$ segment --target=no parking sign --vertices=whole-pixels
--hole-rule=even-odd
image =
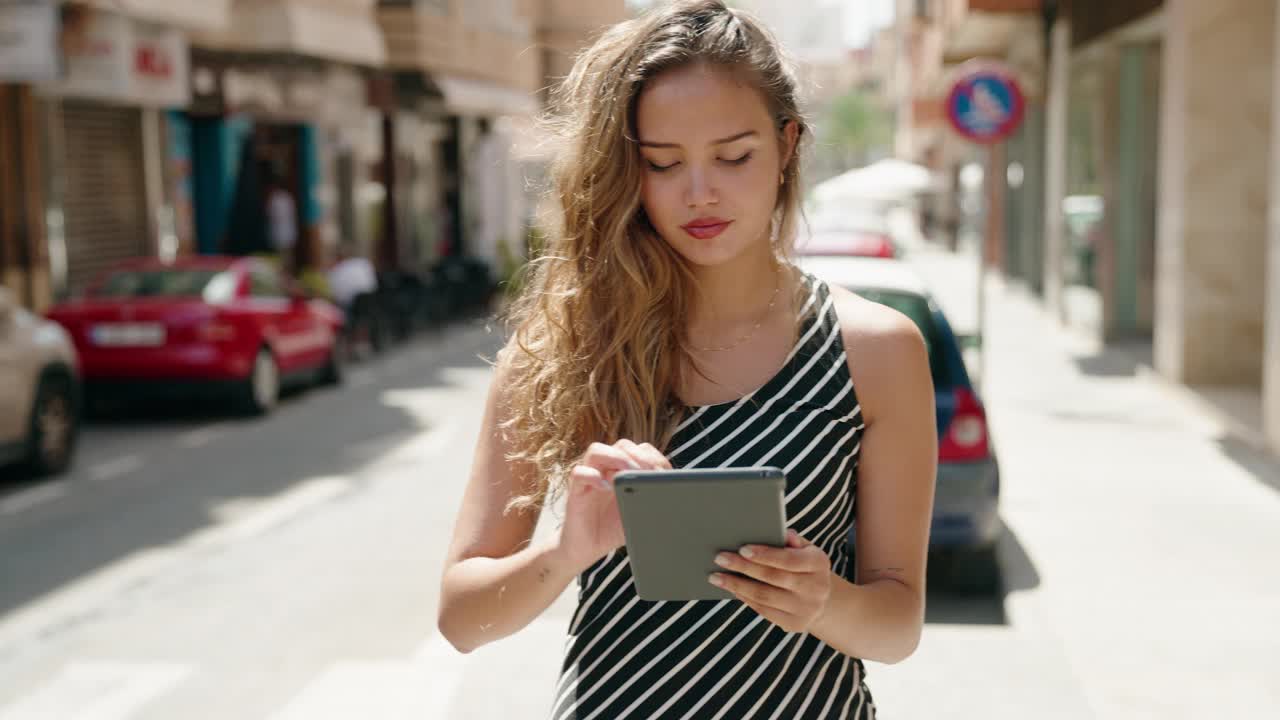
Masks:
[[[976,143],[989,144],[1004,140],[1016,132],[1023,120],[1026,108],[1025,97],[1018,82],[1012,73],[999,66],[984,64],[964,71],[953,84],[946,102],[947,115],[953,127],[963,136]]]

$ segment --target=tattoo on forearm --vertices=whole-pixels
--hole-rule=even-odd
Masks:
[[[540,569],[539,574],[539,581],[545,583],[550,575],[551,574],[549,569],[544,567]]]

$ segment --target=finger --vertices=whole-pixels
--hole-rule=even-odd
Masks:
[[[818,571],[820,563],[825,567],[828,563],[820,549],[813,546],[802,548],[788,547],[780,548],[763,545],[748,545],[741,548],[738,554],[754,563],[795,573],[806,573]]]
[[[651,457],[657,467],[664,469],[672,469],[672,466],[668,458],[654,446],[648,443],[644,443],[639,446],[641,451],[645,453],[647,457]]]
[[[582,487],[585,491],[593,489],[608,491],[612,491],[612,487],[601,472],[589,466],[580,464],[574,467],[570,475],[572,489]]]
[[[632,441],[625,439],[619,439],[612,447],[623,453],[643,469],[650,469],[649,463],[639,450],[639,446]]]
[[[615,447],[601,443],[592,443],[588,448],[580,463],[588,465],[602,472],[611,470],[615,471],[640,469],[640,465],[627,453]]]
[[[670,469],[670,464],[665,457],[650,444],[637,444],[633,441],[626,439],[620,439],[614,446],[625,452],[645,469]]]
[[[722,573],[715,573],[708,579],[711,583],[728,591],[741,599],[765,606],[786,610],[792,608],[795,604],[792,600],[794,594],[789,591],[751,579]]]
[[[795,548],[803,548],[813,544],[801,536],[798,532],[793,529],[787,529],[787,546]]]
[[[745,599],[739,598],[748,607],[773,624],[789,632],[793,632],[804,625],[798,616],[780,609],[753,602]]]
[[[747,560],[736,553],[721,552],[714,559],[717,565],[729,571],[736,572],[766,584],[785,589],[794,590],[804,578],[804,575]]]

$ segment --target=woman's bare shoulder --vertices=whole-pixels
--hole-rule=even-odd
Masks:
[[[904,314],[885,305],[868,300],[844,288],[832,285],[830,289],[838,318],[851,376],[863,406],[864,415],[872,415],[887,402],[922,383],[931,383],[927,353],[923,337],[915,323]]]

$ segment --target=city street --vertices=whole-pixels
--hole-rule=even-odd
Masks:
[[[490,372],[481,359],[498,348],[498,333],[474,322],[422,338],[351,370],[344,387],[296,393],[266,420],[188,411],[107,421],[87,428],[74,472],[58,482],[28,485],[7,481],[0,505],[0,720],[538,718],[549,706],[574,587],[542,618],[514,638],[461,657],[434,633],[440,565],[466,477]],[[1258,449],[1229,435],[1202,407],[1172,393],[1123,350],[1102,351],[1057,329],[1021,291],[990,281],[986,398],[1003,472],[1002,515],[1008,531],[999,549],[1006,590],[999,598],[959,597],[931,587],[925,636],[917,654],[899,666],[868,665],[868,679],[883,718],[1269,718],[1280,712],[1277,549],[1280,545],[1280,466]],[[911,255],[962,332],[972,325],[976,268],[971,259],[925,247]]]

